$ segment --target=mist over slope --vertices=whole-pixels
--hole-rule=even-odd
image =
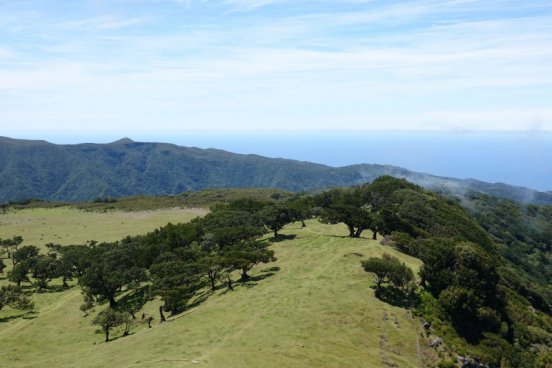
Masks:
[[[529,203],[552,204],[552,193],[498,183],[493,184],[471,179],[464,180],[421,173],[390,165],[362,164],[340,167],[334,167],[306,162],[253,155],[236,154],[216,149],[202,149],[163,143],[145,143],[124,139],[107,144],[93,144],[59,145],[37,140],[20,140],[0,137],[0,202],[13,201],[32,198],[69,201],[91,200],[97,197],[116,197],[138,194],[161,195],[211,188],[266,187],[297,191],[313,190],[337,186],[346,186],[368,182],[384,174],[403,178],[432,190],[461,194],[473,191]]]

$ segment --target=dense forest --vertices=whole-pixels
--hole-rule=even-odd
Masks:
[[[405,180],[383,175],[369,184],[333,189],[312,195],[273,195],[270,200],[243,198],[214,205],[206,216],[183,224],[169,224],[145,235],[128,237],[114,243],[90,242],[84,245],[62,246],[47,244],[47,254],[32,246],[21,246],[22,238],[3,239],[1,243],[13,268],[7,273],[12,285],[1,287],[0,306],[9,305],[15,308],[32,308],[29,292],[23,285],[33,284],[36,291],[49,288],[52,279],[61,278],[63,287],[74,278],[85,294],[81,309],[85,312],[97,305],[105,305],[94,320],[108,341],[113,327],[125,324],[125,335],[136,318],[149,323],[165,320],[165,313],[178,314],[201,302],[209,295],[205,290],[225,288],[231,293],[236,283],[250,281],[249,271],[257,264],[273,262],[277,256],[269,246],[283,237],[279,231],[292,221],[307,227],[306,220],[316,218],[323,223],[344,225],[350,238],[369,237],[422,260],[423,264],[418,275],[391,255],[365,260],[357,265],[374,276],[376,295],[381,300],[411,308],[424,324],[427,333],[442,339],[447,352],[442,357],[441,366],[453,366],[461,355],[466,367],[549,367],[552,357],[552,321],[549,268],[551,240],[549,207],[527,206],[504,200],[473,194],[465,210],[457,199],[430,192]],[[153,297],[160,297],[159,315],[139,317],[142,305]]]

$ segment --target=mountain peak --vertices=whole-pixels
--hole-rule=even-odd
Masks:
[[[116,141],[112,142],[112,144],[127,144],[136,143],[133,140],[127,137],[125,137]]]

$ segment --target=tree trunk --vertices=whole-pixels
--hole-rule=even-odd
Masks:
[[[363,230],[362,228],[358,228],[355,233],[354,236],[356,238],[360,238],[360,236]]]
[[[163,306],[160,306],[159,308],[160,318],[160,322],[165,322],[166,320],[166,319],[163,313]]]
[[[211,284],[211,290],[214,291],[216,289],[215,284],[215,279],[217,278],[213,277],[215,276],[209,275],[209,277]]]
[[[241,281],[245,281],[249,280],[250,276],[248,275],[246,270],[244,269],[242,269]]]
[[[63,282],[62,286],[63,288],[67,288],[70,286],[67,284],[67,280],[65,276],[63,276],[62,281]]]
[[[355,238],[355,230],[353,226],[348,226],[349,232],[349,237],[353,238],[354,236]]]
[[[114,298],[114,296],[108,296],[109,304],[111,308],[115,308],[117,303],[116,302]]]
[[[106,329],[105,332],[105,342],[108,342],[109,340],[109,329]]]
[[[232,281],[229,274],[227,276],[227,285],[229,290],[233,291],[234,289],[232,285]]]
[[[21,286],[21,280],[18,280],[16,284],[18,288]]]
[[[278,230],[274,230],[274,237],[277,238],[278,236]]]
[[[372,240],[377,240],[377,231],[375,230],[373,230]]]
[[[301,220],[302,228],[308,227],[307,226],[304,221],[305,220]]]

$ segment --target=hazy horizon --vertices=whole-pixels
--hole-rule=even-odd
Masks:
[[[11,138],[45,140],[55,144],[108,143],[126,137],[139,142],[160,142],[200,148],[215,148],[243,154],[256,154],[269,157],[277,157],[318,163],[333,166],[343,166],[362,163],[385,164],[404,167],[410,170],[463,179],[472,178],[489,182],[498,182],[552,192],[552,133],[519,132],[513,133],[437,132],[407,132],[341,131],[249,131],[183,131],[166,134],[150,132],[80,133],[54,133],[38,132],[34,134],[11,134]]]

